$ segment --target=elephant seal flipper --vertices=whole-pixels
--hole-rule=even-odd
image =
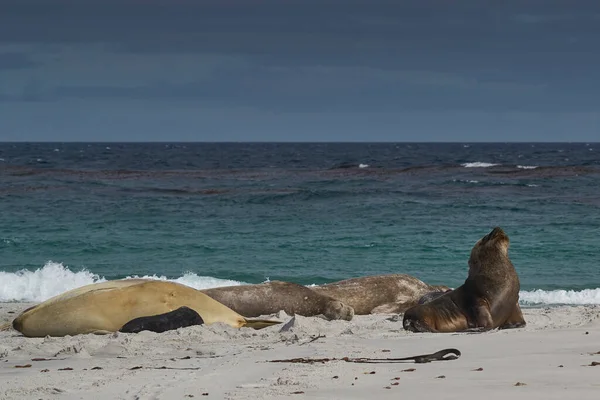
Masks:
[[[195,311],[185,306],[184,306],[167,313],[152,316],[136,318],[128,322],[119,329],[120,332],[127,333],[137,333],[145,330],[159,333],[180,328],[204,324],[204,322],[200,315]]]
[[[370,310],[370,314],[399,314],[399,313],[403,312],[403,308],[401,305],[394,303],[387,303],[376,306],[375,308],[374,308]]]
[[[417,332],[445,332],[482,331],[504,327],[519,327],[525,324],[518,302],[520,286],[518,276],[514,267],[508,256],[509,238],[500,227],[496,227],[488,234],[477,241],[472,250],[469,260],[469,272],[464,284],[458,288],[427,303],[418,305],[407,310],[404,315],[403,325],[406,330]]]

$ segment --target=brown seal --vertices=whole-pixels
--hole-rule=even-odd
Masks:
[[[305,286],[288,282],[272,281],[258,284],[221,287],[201,290],[202,292],[240,314],[249,317],[266,315],[276,313],[282,310],[291,315],[298,314],[304,316],[324,315],[329,320],[341,319],[350,321],[354,315],[354,311],[351,307],[336,299],[314,291]]]
[[[390,274],[373,276],[357,277],[310,288],[318,293],[335,298],[354,308],[354,314],[359,315],[386,313],[400,313],[417,304],[420,298],[428,293],[449,290],[447,286],[431,286],[412,276],[404,274]]]
[[[425,304],[415,306],[404,312],[403,325],[406,330],[417,332],[456,332],[470,330],[482,331],[498,328],[502,329],[522,327],[526,324],[518,303],[520,286],[519,279],[513,265],[508,256],[509,238],[501,228],[496,227],[490,233],[479,240],[473,247],[469,260],[469,274],[463,285]]]

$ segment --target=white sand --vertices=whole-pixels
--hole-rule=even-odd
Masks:
[[[281,325],[257,331],[248,328],[236,329],[220,324],[187,328],[161,334],[146,332],[138,334],[88,335],[60,338],[25,338],[15,331],[0,332],[0,399],[184,399],[188,398],[229,399],[297,398],[328,399],[395,399],[403,398],[484,399],[596,399],[600,399],[600,366],[585,366],[600,360],[600,345],[600,306],[580,306],[545,309],[524,309],[528,328],[479,334],[416,334],[403,331],[400,317],[391,315],[359,316],[349,322],[297,317],[290,331],[280,333]],[[463,354],[458,360],[427,363],[360,364],[337,361],[314,364],[268,363],[267,360],[303,357],[402,357],[434,352],[446,348],[458,348]],[[21,303],[0,303],[0,323],[7,321],[29,305]],[[32,361],[32,358],[52,358],[48,361]],[[281,314],[282,319],[289,321],[290,317]],[[317,335],[326,336],[310,342]],[[412,373],[402,371],[414,367]],[[155,369],[163,366],[176,369]],[[28,368],[15,367],[30,364]],[[526,385],[515,386],[518,381]]]

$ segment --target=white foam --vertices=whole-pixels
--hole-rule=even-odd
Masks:
[[[0,272],[0,302],[14,301],[31,302],[41,302],[66,291],[89,284],[106,281],[105,278],[84,269],[74,272],[61,263],[49,261],[42,267],[34,271],[26,270],[15,272]],[[579,305],[600,304],[600,288],[577,291],[571,290],[559,290],[547,291],[543,290],[525,291],[520,291],[520,303],[524,305]],[[169,279],[164,276],[153,275],[135,276],[130,276],[126,278],[141,278],[174,281],[198,289],[204,289],[216,287],[241,285],[246,282],[223,279],[207,276],[200,276],[194,273],[189,272],[175,279]],[[306,285],[310,287],[316,285]],[[268,277],[265,281],[269,281]]]
[[[600,304],[600,288],[594,289],[586,289],[578,291],[572,290],[557,290],[547,291],[538,289],[533,291],[521,291],[519,300],[521,304],[528,305],[581,305]]]
[[[453,179],[453,182],[468,183],[470,183],[475,184],[480,182],[476,180],[461,180]]]
[[[194,273],[188,272],[181,277],[174,279],[169,279],[164,276],[151,275],[139,276],[129,276],[124,279],[133,279],[138,278],[159,280],[176,282],[199,290],[218,287],[229,286],[234,286],[244,284],[244,282],[217,278],[208,276],[200,276]]]
[[[89,284],[106,281],[105,278],[84,269],[74,272],[61,263],[49,261],[42,267],[34,271],[26,270],[21,270],[17,272],[6,272],[0,271],[0,302],[18,301],[23,302],[40,302],[69,290]],[[142,278],[174,281],[198,289],[203,289],[215,287],[239,285],[245,283],[242,282],[197,275],[193,273],[187,273],[175,279],[168,279],[164,276],[142,276]],[[141,276],[130,276],[126,278],[138,278]]]
[[[531,166],[517,165],[517,168],[524,169],[534,169],[538,167],[539,166]]]
[[[367,168],[370,166],[367,164],[361,164],[363,163],[359,164],[359,168]]]
[[[48,261],[43,268],[33,271],[27,270],[23,270],[13,273],[0,271],[0,301],[31,301],[35,302],[42,301],[61,293],[78,287],[97,282],[101,282],[106,280],[86,270],[75,272],[71,271],[61,263]]]
[[[490,163],[482,162],[473,162],[469,163],[464,163],[460,165],[467,168],[484,168],[491,167],[499,165],[499,164]]]

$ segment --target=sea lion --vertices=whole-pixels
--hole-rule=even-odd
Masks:
[[[136,318],[126,323],[126,324],[118,330],[124,333],[138,333],[144,330],[159,333],[180,328],[196,325],[202,325],[204,321],[197,312],[185,306],[183,306],[173,311],[163,314]]]
[[[420,298],[428,293],[449,290],[446,286],[429,285],[412,276],[404,274],[390,274],[352,278],[310,288],[316,292],[339,300],[354,308],[355,315],[363,315],[383,313],[400,313],[417,304]]]
[[[246,318],[201,292],[188,286],[173,282],[148,279],[126,279],[88,285],[65,292],[26,310],[13,320],[13,327],[28,337],[61,336],[92,333],[103,334],[117,331],[131,321],[137,318],[161,315],[185,306],[197,312],[205,324],[220,322],[236,327],[249,326],[257,329],[282,322],[269,320],[251,320]]]
[[[516,271],[508,255],[509,238],[500,227],[495,227],[491,232],[476,242],[470,254],[468,276],[463,285],[454,290],[444,294],[431,302],[413,307],[406,311],[403,318],[403,325],[406,330],[417,332],[438,332],[483,331],[498,328],[502,329],[522,327],[526,324],[518,303],[520,284]]]
[[[202,292],[235,311],[249,317],[256,317],[283,311],[290,315],[298,314],[306,317],[320,315],[330,320],[352,320],[355,311],[349,306],[335,298],[316,292],[305,286],[295,283],[279,281],[272,281],[259,284],[231,286],[205,289]]]

